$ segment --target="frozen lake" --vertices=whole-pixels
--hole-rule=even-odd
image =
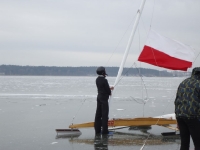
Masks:
[[[97,92],[95,82],[96,77],[56,77],[17,76],[0,76],[0,144],[0,150],[7,150],[79,150],[95,150],[99,149],[120,150],[130,150],[134,149],[139,150],[147,138],[146,146],[143,149],[154,150],[158,149],[167,150],[178,150],[180,146],[180,138],[165,138],[161,136],[161,132],[172,132],[172,131],[163,127],[152,126],[149,130],[135,130],[128,128],[118,130],[114,135],[107,138],[103,138],[95,137],[94,128],[80,129],[82,133],[79,137],[68,137],[58,138],[55,129],[66,129],[71,123],[80,123],[92,121],[94,120],[96,105],[96,98]],[[110,118],[116,118],[151,117],[175,112],[174,111],[174,100],[178,84],[185,78],[169,78],[143,77],[144,84],[139,77],[123,77],[122,79],[116,88],[114,98],[111,103],[110,114]],[[114,83],[115,77],[107,77],[108,81],[111,86]],[[147,97],[145,105],[143,99]],[[148,134],[149,132],[151,134],[147,140]],[[193,148],[193,144],[191,141],[191,148]]]

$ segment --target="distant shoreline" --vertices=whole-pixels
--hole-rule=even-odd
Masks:
[[[9,65],[0,65],[0,76],[96,76],[96,66],[86,67],[65,67],[45,66],[27,66]],[[181,77],[190,76],[191,72],[187,72],[173,71],[169,72],[166,70],[160,71],[155,69],[143,68],[124,68],[122,75],[123,76],[132,76],[137,77],[141,76],[150,77]],[[106,71],[108,75],[112,77],[117,76],[117,74],[119,67],[106,67]]]

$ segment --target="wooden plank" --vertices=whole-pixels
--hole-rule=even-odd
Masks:
[[[169,119],[159,118],[135,118],[133,119],[122,119],[114,120],[114,126],[136,126],[151,125],[162,125],[171,124],[175,124],[177,123],[176,120]]]
[[[139,126],[150,125],[148,126],[155,125],[164,125],[173,124],[177,124],[176,120],[172,119],[158,118],[149,118],[145,117],[143,118],[130,118],[116,119],[110,120],[108,121],[108,125],[109,127],[126,126]],[[88,123],[77,124],[73,124],[68,127],[70,128],[83,128],[94,127],[94,122],[86,122]]]
[[[83,128],[94,127],[94,122],[86,122],[88,123],[77,124],[73,124],[68,127],[70,128]]]

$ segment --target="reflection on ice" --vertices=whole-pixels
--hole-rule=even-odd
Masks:
[[[146,140],[146,145],[169,145],[174,143],[175,144],[180,144],[180,140],[179,136],[177,137],[178,136],[167,138],[169,137],[164,137],[161,135],[156,135],[134,134],[129,134],[121,132],[115,132],[113,136],[103,136],[99,135],[94,137],[94,140],[93,138],[89,138],[79,139],[80,138],[74,139],[69,139],[70,142],[77,143],[81,144],[81,143],[93,145],[98,148],[103,149],[109,145],[110,146],[126,146],[137,145],[142,146],[145,140],[148,138],[147,142]],[[148,137],[149,135],[149,139]]]
[[[74,139],[79,137],[81,135],[74,135],[62,134],[58,134],[60,135],[56,135],[56,139]]]
[[[56,129],[57,134],[56,137],[57,138],[71,138],[78,137],[82,134],[80,130],[76,129]]]

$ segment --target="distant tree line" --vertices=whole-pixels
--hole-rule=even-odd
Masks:
[[[27,76],[96,76],[96,71],[97,67],[93,66],[94,67],[65,67],[45,66],[27,66],[7,65],[0,65],[0,75]],[[185,76],[186,74],[182,72],[167,72],[167,70],[159,71],[159,70],[143,68],[124,68],[122,75],[125,76],[138,76],[143,75],[141,76],[156,77],[167,77],[178,76]],[[116,76],[118,72],[119,67],[106,67],[106,71],[109,76]]]

